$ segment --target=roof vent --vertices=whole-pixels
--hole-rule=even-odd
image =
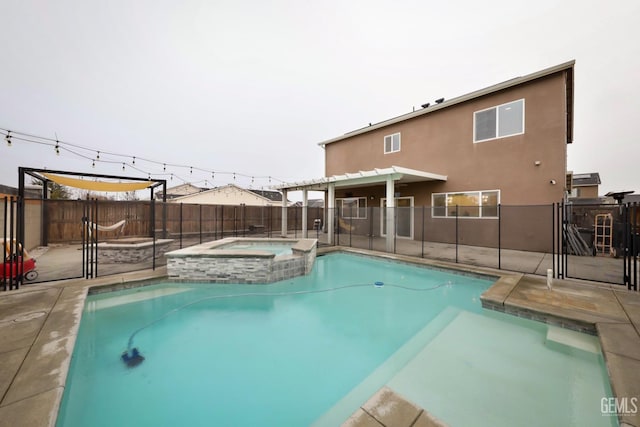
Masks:
[[[440,104],[444,102],[445,98],[438,98],[440,99],[436,99],[435,102],[438,104]]]
[[[424,103],[426,104],[422,104],[421,107],[424,108],[428,108],[430,105],[430,103]]]

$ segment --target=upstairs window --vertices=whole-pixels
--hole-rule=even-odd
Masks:
[[[474,143],[521,134],[524,134],[524,99],[518,100],[480,111],[474,112]]]
[[[400,146],[401,142],[400,133],[395,133],[384,137],[384,153],[386,154],[400,151]]]

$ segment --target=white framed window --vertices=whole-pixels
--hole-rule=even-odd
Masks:
[[[351,219],[367,219],[367,201],[366,197],[353,197],[351,198],[336,198],[336,206],[339,210],[339,213],[342,218]]]
[[[475,191],[444,193],[432,193],[432,217],[437,218],[455,217],[466,218],[498,218],[498,206],[500,203],[500,190],[485,190],[481,191]]]
[[[495,139],[507,137],[524,133],[525,125],[524,117],[525,105],[524,98],[494,107],[474,112],[474,143],[482,142]]]
[[[386,154],[400,151],[401,141],[401,136],[399,132],[384,137],[384,153]]]

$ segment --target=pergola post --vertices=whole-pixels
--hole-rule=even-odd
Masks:
[[[335,198],[335,184],[329,182],[328,186],[327,199],[326,203],[327,209],[327,237],[329,246],[334,244],[334,236]]]
[[[281,229],[281,237],[287,237],[288,226],[287,209],[288,211],[287,200],[287,190],[283,188],[282,192],[283,198],[282,202]]]
[[[395,205],[394,180],[390,176],[386,181],[386,252],[393,252],[394,248],[395,226]]]
[[[302,238],[308,238],[308,191],[306,188],[302,190],[302,197],[303,195],[302,202]]]

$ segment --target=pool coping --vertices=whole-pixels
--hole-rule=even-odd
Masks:
[[[55,426],[57,415],[86,298],[89,293],[144,285],[168,278],[164,267],[154,271],[148,270],[87,280],[81,279],[29,285],[18,290],[0,294],[0,320],[0,333],[3,338],[0,351],[4,361],[0,368],[0,389],[2,396],[0,403],[0,426]],[[345,252],[432,268],[444,269],[484,277],[499,278],[481,297],[483,307],[539,320],[536,315],[548,323],[589,328],[598,335],[607,367],[613,395],[620,398],[640,397],[640,294],[612,285],[597,285],[590,282],[555,280],[553,290],[546,289],[546,278],[487,268],[344,247],[318,248],[318,256],[335,252]],[[622,425],[640,427],[640,414],[618,416]],[[602,307],[593,306],[592,298],[603,299]],[[368,417],[375,412],[363,402]],[[388,421],[374,418],[375,422],[384,426]]]

